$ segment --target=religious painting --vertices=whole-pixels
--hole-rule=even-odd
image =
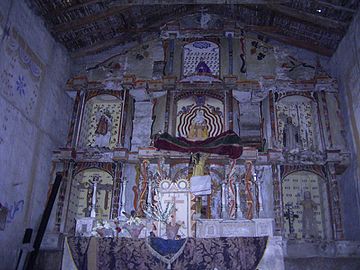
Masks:
[[[111,217],[112,198],[113,182],[113,177],[108,173],[99,169],[93,168],[81,171],[74,177],[71,190],[68,217],[72,217],[72,219],[76,219],[93,216],[94,214],[97,219],[110,219]],[[96,195],[94,195],[94,190],[96,191]]]
[[[194,75],[208,75],[219,76],[220,71],[219,64],[219,46],[213,42],[207,41],[195,41],[184,46],[183,51],[183,77]]]
[[[314,173],[306,171],[297,171],[299,172],[292,173],[286,176],[282,181],[283,196],[284,222],[285,234],[287,238],[306,239],[323,239],[325,234],[324,226],[326,221],[325,215],[325,211],[323,211],[323,204],[326,200],[326,195],[322,188],[321,182],[323,179],[318,175]]]
[[[87,101],[84,110],[79,143],[80,146],[84,147],[115,148],[118,141],[122,104],[122,100],[110,95],[99,95]]]
[[[178,137],[183,137],[193,141],[201,141],[207,139],[207,138],[216,136],[220,134],[224,131],[224,107],[222,101],[206,96],[193,96],[177,101],[176,135]]]

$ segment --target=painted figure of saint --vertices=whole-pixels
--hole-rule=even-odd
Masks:
[[[95,144],[93,145],[100,147],[108,147],[110,142],[111,134],[111,127],[112,123],[111,119],[111,115],[108,111],[104,111],[99,118],[95,132]]]
[[[292,122],[292,118],[288,116],[284,127],[283,138],[283,144],[286,150],[293,150],[299,148],[299,144],[300,136],[299,127],[294,125]]]
[[[304,199],[299,203],[301,204],[303,208],[302,225],[302,232],[303,238],[317,238],[318,234],[318,230],[317,228],[315,211],[317,207],[316,203],[311,199],[311,194],[309,191],[305,191],[304,194]]]
[[[196,112],[196,116],[192,121],[192,122],[190,126],[189,134],[188,135],[188,139],[193,140],[203,140],[207,138],[208,138],[208,130],[206,120],[204,116],[204,112],[203,110],[199,110]]]

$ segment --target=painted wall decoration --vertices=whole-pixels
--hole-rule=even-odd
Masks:
[[[6,223],[12,223],[15,218],[18,215],[16,214],[22,212],[24,205],[24,200],[17,200],[19,201],[14,201],[11,203],[6,203],[4,204],[4,208],[8,210],[7,215]]]
[[[324,238],[324,226],[325,220],[323,208],[323,202],[326,201],[325,192],[320,185],[320,181],[324,181],[321,177],[311,172],[305,171],[297,171],[299,172],[292,173],[286,176],[282,181],[283,203],[284,212],[290,205],[295,215],[297,215],[292,224],[296,238],[317,239]],[[289,226],[289,221],[285,218],[284,222],[285,234],[288,238],[290,233]]]
[[[308,80],[313,78],[316,70],[314,65],[308,63],[304,61],[298,59],[290,55],[288,55],[284,60],[282,64],[281,63],[281,68],[284,69],[284,70],[289,78],[295,80]]]
[[[99,147],[114,148],[116,145],[118,140],[120,120],[121,116],[122,104],[121,100],[111,95],[99,95],[87,101],[84,111],[83,120],[81,128],[81,133],[79,141],[79,145],[83,147]]]
[[[190,140],[203,140],[209,137],[213,137],[218,135],[224,131],[224,107],[222,101],[206,96],[193,96],[191,97],[185,98],[178,101],[177,106],[176,131],[176,136],[180,137],[184,137]]]
[[[278,145],[285,148],[286,150],[305,149],[315,150],[317,146],[315,142],[315,137],[316,111],[316,106],[312,100],[302,96],[295,95],[283,98],[278,102],[276,104],[276,112],[278,127]]]
[[[267,42],[261,35],[257,37],[248,37],[245,39],[246,55],[245,54],[246,62],[246,75],[247,79],[259,79],[265,76],[275,76],[276,65],[276,61],[274,52],[274,48],[269,44]]]
[[[32,116],[38,98],[41,81],[42,81],[44,64],[41,61],[14,28],[5,36],[3,44],[4,56],[0,64],[0,90],[4,96],[30,117]]]
[[[219,46],[213,42],[205,41],[195,41],[184,46],[183,53],[183,75],[188,76],[198,74],[210,74],[215,76],[219,76]]]

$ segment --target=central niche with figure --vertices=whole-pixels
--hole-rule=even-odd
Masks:
[[[176,134],[177,137],[183,137],[189,140],[196,141],[206,140],[207,138],[216,136],[223,132],[224,128],[224,119],[223,121],[224,113],[223,104],[220,100],[206,96],[192,96],[179,100],[177,103]]]

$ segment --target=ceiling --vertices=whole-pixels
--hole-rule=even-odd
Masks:
[[[95,0],[27,0],[28,5],[43,18],[47,27],[54,37],[67,48],[72,57],[78,57],[95,54],[109,48],[134,41],[141,40],[148,35],[160,32],[160,27],[169,21],[178,19],[186,15],[202,12],[217,14],[229,20],[235,21],[240,26],[268,37],[294,46],[304,48],[329,57],[333,54],[342,38],[345,34],[353,17],[359,7],[360,0],[221,0],[107,0],[103,1]]]

